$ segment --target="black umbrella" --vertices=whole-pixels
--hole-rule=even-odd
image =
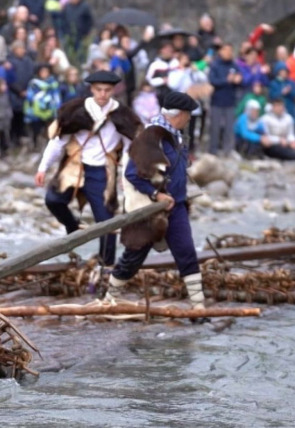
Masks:
[[[161,31],[154,37],[157,38],[172,38],[173,36],[180,35],[186,37],[188,37],[194,35],[194,34],[188,31],[184,30],[180,28],[172,28],[170,29]]]
[[[109,12],[105,15],[104,15],[100,21],[101,24],[114,23],[124,25],[136,26],[134,25],[142,26],[146,26],[151,25],[156,27],[157,23],[156,17],[150,13],[138,9],[132,8],[124,8]]]

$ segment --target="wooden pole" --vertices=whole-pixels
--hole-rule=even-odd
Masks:
[[[158,213],[166,208],[167,204],[166,202],[157,202],[140,209],[136,210],[127,214],[120,214],[109,220],[95,224],[84,230],[79,230],[61,238],[55,239],[41,245],[37,246],[23,254],[7,259],[0,264],[0,279],[16,273],[43,261],[49,259],[58,255],[66,253],[79,246],[87,242],[116,230],[127,225],[149,217],[154,214]]]
[[[283,243],[263,244],[256,246],[252,246],[233,248],[226,248],[218,249],[218,252],[224,260],[233,261],[256,260],[269,258],[272,259],[277,259],[283,256],[291,255],[295,253],[295,242]],[[155,255],[149,256],[143,266],[143,269],[172,268],[175,268],[175,262],[171,254],[159,254]],[[56,272],[60,272],[68,270],[73,265],[70,263],[45,263],[47,264],[38,265],[28,268],[27,272],[32,274]],[[200,263],[204,263],[208,259],[216,258],[216,254],[212,250],[198,251],[198,258]]]
[[[53,315],[62,316],[76,316],[101,315],[146,314],[146,305],[129,304],[107,305],[88,305],[66,304],[63,305],[41,306],[26,306],[4,307],[0,308],[0,313],[8,317],[43,316]],[[190,319],[208,317],[225,317],[232,316],[237,317],[260,316],[260,308],[224,308],[212,307],[204,309],[183,309],[173,306],[166,306],[164,307],[150,307],[149,312],[151,316],[157,316],[173,318],[188,318]]]
[[[224,260],[234,261],[266,259],[270,258],[274,260],[287,255],[291,255],[295,253],[295,242],[285,242],[283,243],[263,244],[255,246],[251,246],[234,248],[226,248],[218,249],[218,252]],[[161,254],[156,256],[150,255],[145,262],[143,267],[148,269],[167,268],[175,268],[175,261],[171,254]],[[216,254],[211,250],[206,250],[198,253],[199,262],[202,263],[211,258],[216,258]]]

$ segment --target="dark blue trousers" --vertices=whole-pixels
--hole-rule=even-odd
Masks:
[[[192,237],[192,235],[187,208],[185,203],[177,203],[171,212],[169,218],[169,224],[166,236],[166,240],[177,265],[181,277],[200,272],[197,255]],[[148,245],[138,250],[131,250],[126,248],[121,258],[120,258],[113,271],[113,276],[118,279],[127,280],[133,277],[141,267],[152,246]]]
[[[96,222],[104,221],[113,217],[113,213],[111,212],[105,207],[104,202],[103,193],[106,187],[106,182],[107,180],[105,167],[95,167],[84,164],[85,182],[82,191],[90,205]],[[61,223],[66,227],[67,233],[75,232],[79,226],[79,220],[75,218],[68,206],[72,198],[74,190],[72,187],[61,193],[57,192],[54,188],[50,187],[47,192],[45,200],[47,206],[50,211],[57,219]],[[104,261],[106,265],[110,265],[114,263],[115,259],[116,241],[116,234],[109,234],[100,238],[100,248],[99,255]]]

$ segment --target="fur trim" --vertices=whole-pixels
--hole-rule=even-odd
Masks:
[[[170,166],[170,162],[164,154],[161,145],[161,141],[164,139],[174,145],[174,140],[172,134],[162,127],[160,126],[150,126],[142,132],[140,132],[131,144],[129,153],[131,158],[137,166],[138,175],[143,178],[152,179],[158,171],[158,165],[165,166],[165,167]]]
[[[140,221],[127,226],[123,227],[121,233],[121,241],[126,248],[136,250],[141,248],[147,245],[151,245],[162,240],[165,237],[168,225],[168,214],[164,212],[155,215],[146,220]],[[153,203],[149,197],[135,189],[135,188],[125,177],[125,170],[127,163],[127,159],[124,166],[123,165],[122,181],[124,192],[124,209],[127,213],[137,209],[143,208]]]
[[[59,135],[60,131],[60,129],[58,121],[55,119],[49,126],[47,131],[49,140],[50,139],[54,139],[54,138]]]
[[[71,137],[70,142],[66,145],[66,149],[67,159],[65,165],[60,172],[58,178],[59,184],[59,188],[60,192],[63,192],[70,187],[79,188],[83,187],[85,179],[84,178],[83,166],[81,162],[81,147],[75,137]]]
[[[60,129],[60,135],[69,134],[73,134],[81,130],[86,130],[91,131],[94,125],[94,121],[84,106],[85,100],[84,98],[77,98],[66,103],[58,110],[58,121]],[[120,104],[117,109],[109,113],[108,117],[112,121],[118,132],[130,139],[133,140],[139,131],[143,129],[143,125],[137,115],[129,108]]]
[[[152,245],[157,242],[159,242],[165,237],[168,225],[168,218],[166,213],[159,213],[149,218],[149,219],[140,221],[126,226],[122,228],[121,233],[121,241],[124,246],[129,249],[133,250],[137,250],[142,248],[147,245]]]
[[[115,212],[118,208],[119,204],[118,205],[117,190],[117,169],[119,153],[123,147],[121,141],[118,146],[111,152],[110,151],[106,157],[106,165],[107,183],[106,187],[104,191],[104,201],[105,205],[111,212]]]

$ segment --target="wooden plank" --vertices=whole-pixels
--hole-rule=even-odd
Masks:
[[[35,247],[24,254],[9,258],[4,261],[0,265],[0,279],[16,273],[36,264],[61,254],[67,253],[77,247],[99,237],[112,232],[127,225],[149,217],[152,215],[164,210],[167,205],[167,202],[158,202],[141,209],[136,210],[126,214],[120,214],[109,220],[95,224],[84,230],[79,230],[61,238],[55,239]]]

